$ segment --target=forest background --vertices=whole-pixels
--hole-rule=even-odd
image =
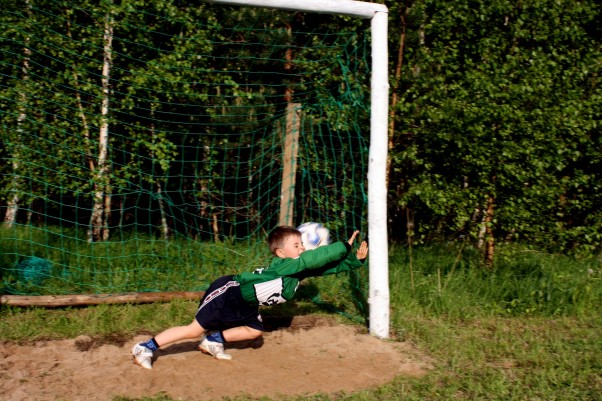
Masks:
[[[601,2],[597,0],[419,0],[382,2],[389,8],[390,106],[388,197],[391,310],[391,335],[397,341],[415,344],[434,368],[423,378],[400,376],[384,386],[348,395],[311,395],[298,400],[346,399],[353,400],[600,400],[602,391],[600,326],[602,218],[602,137],[600,132],[602,48]],[[210,6],[200,1],[156,0],[0,0],[0,267],[3,293],[119,293],[123,291],[202,290],[211,279],[233,268],[265,263],[265,253],[219,238],[226,246],[215,246],[211,228],[203,241],[174,238],[181,220],[161,221],[161,210],[152,215],[152,237],[119,231],[119,226],[136,223],[141,232],[150,217],[142,212],[129,221],[116,209],[135,210],[104,201],[126,197],[143,204],[168,192],[175,202],[179,184],[190,192],[195,182],[175,177],[196,177],[188,170],[166,172],[177,165],[194,166],[206,177],[247,177],[248,165],[224,168],[225,157],[246,159],[247,141],[238,149],[210,148],[231,139],[217,132],[212,143],[202,134],[189,143],[163,129],[165,120],[182,133],[189,122],[200,125],[199,108],[185,110],[184,104],[200,104],[218,112],[202,118],[222,126],[243,118],[234,114],[230,102],[254,108],[252,126],[276,109],[266,100],[278,98],[282,108],[282,93],[272,94],[268,86],[288,67],[311,66],[310,60],[332,58],[330,43],[316,42],[295,54],[295,66],[286,58],[291,39],[282,27],[293,26],[304,32],[339,32],[349,37],[367,30],[365,21]],[[48,371],[60,365],[51,357],[42,358],[53,367],[40,363],[40,340],[62,357],[75,349],[100,376],[92,345],[111,344],[119,354],[128,356],[133,337],[188,322],[198,302],[176,300],[166,304],[101,306],[85,308],[0,308],[0,337],[6,357],[1,385],[16,384],[12,391],[31,397],[30,388],[65,400],[64,389],[77,390],[73,377],[95,384],[85,375],[66,374],[67,386]],[[210,50],[228,25],[265,27],[268,38],[281,31],[279,52],[260,62],[262,68],[272,67],[263,89],[237,84],[238,74],[219,63],[236,60],[241,69],[248,68],[257,48],[243,45],[238,53],[221,53],[213,61],[177,56]],[[325,278],[278,312],[286,316],[328,311],[366,324],[365,298],[354,276]],[[18,281],[17,255],[39,255],[53,262],[59,273],[39,286],[32,277],[28,286]],[[366,172],[347,163],[338,170],[343,193],[360,185]],[[109,232],[75,233],[71,224],[103,229],[107,222],[92,222],[92,211],[115,209]],[[222,187],[205,189],[200,183],[197,204],[233,195]],[[359,101],[357,122],[365,138],[354,138],[354,145],[364,145],[369,133],[369,115]],[[337,69],[312,69],[328,85],[342,82]],[[351,102],[369,98],[369,86],[356,85]],[[256,210],[243,209],[246,227],[273,223],[250,219]],[[353,208],[343,202],[328,204],[336,213],[352,214]],[[105,139],[113,143],[112,153],[102,154],[97,146]],[[144,191],[110,194],[117,188],[129,189],[128,182]],[[194,387],[174,380],[162,390]],[[56,339],[72,339],[77,345],[61,349]],[[195,83],[202,80],[215,89],[203,93]],[[339,376],[359,379],[355,367]],[[176,399],[160,393],[153,400]],[[313,198],[328,191],[308,191]],[[123,125],[110,124],[126,115]],[[21,372],[38,368],[37,376]],[[202,361],[191,353],[195,367]],[[116,394],[128,392],[109,385]],[[186,376],[173,370],[176,380]]]
[[[389,239],[394,242],[470,241],[481,249],[486,263],[492,264],[496,243],[513,242],[550,252],[567,253],[585,257],[599,255],[602,244],[602,136],[600,130],[602,48],[601,4],[598,0],[576,1],[546,0],[512,1],[508,0],[384,1],[389,8],[389,40],[391,93],[388,174]],[[109,115],[99,111],[97,121],[82,121],[82,107],[104,109],[108,88],[102,81],[103,53],[81,54],[70,39],[76,34],[80,42],[93,41],[100,50],[113,28],[131,35],[131,43],[148,44],[128,47],[127,43],[119,43],[122,65],[112,73],[133,72],[120,80],[130,88],[116,88],[111,103],[111,114],[143,112],[132,103],[135,98],[153,99],[153,93],[132,88],[148,88],[174,78],[194,81],[186,67],[194,61],[165,57],[160,62],[177,64],[180,77],[162,77],[166,70],[154,70],[155,82],[138,73],[140,60],[153,58],[153,41],[158,39],[142,32],[127,32],[128,24],[151,23],[143,20],[155,10],[173,16],[195,36],[219,35],[219,18],[242,19],[235,7],[218,16],[208,13],[209,6],[199,2],[131,0],[71,3],[67,1],[45,0],[30,1],[0,0],[1,45],[5,55],[12,54],[14,59],[0,61],[0,218],[8,227],[19,220],[18,207],[28,203],[15,189],[15,174],[24,155],[19,154],[18,138],[34,119],[46,126],[57,123],[66,133],[94,125],[95,131],[84,135],[102,135]],[[62,97],[71,100],[72,117],[29,112],[58,97],[61,88],[76,85],[91,96],[85,100],[72,93]],[[168,138],[157,136],[150,145],[143,145],[134,135],[127,142],[144,154],[168,159],[173,151]],[[89,187],[103,185],[103,170],[109,166],[101,153],[90,159],[82,156],[81,173],[91,175]],[[50,156],[58,151],[52,144],[63,143],[88,155],[87,143],[54,136],[57,132],[50,129],[38,133],[45,138]],[[67,20],[95,19],[105,31],[104,40],[96,31],[55,25],[56,14],[65,15]],[[339,31],[356,31],[363,22],[350,19],[303,19],[303,25],[322,24]],[[40,164],[51,163],[48,187],[70,184],[60,179],[68,168],[70,174],[78,174],[72,166],[64,166],[38,155]],[[194,30],[195,20],[210,21],[215,32]],[[47,39],[30,33],[42,28],[62,33]],[[265,20],[265,26],[289,22],[272,17]],[[224,74],[205,78],[220,82],[229,78]],[[138,163],[136,167],[160,169],[168,167]],[[54,68],[35,70],[37,63],[46,63]],[[54,71],[46,76],[33,76],[34,71]],[[55,67],[59,64],[75,66],[73,70]],[[125,167],[120,173],[124,180],[130,172]],[[154,99],[160,101],[177,103],[177,99]],[[367,118],[361,130],[369,132]],[[30,50],[35,40],[36,52]],[[83,188],[70,188],[75,193]]]
[[[391,3],[393,19],[391,40],[393,75],[390,193],[393,219],[410,216],[407,222],[416,227],[421,240],[441,234],[476,238],[478,243],[493,246],[493,241],[518,241],[554,252],[599,253],[601,241],[600,212],[601,159],[600,110],[601,100],[600,75],[601,57],[600,2],[526,1],[486,1],[422,2]]]

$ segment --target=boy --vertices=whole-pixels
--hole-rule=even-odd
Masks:
[[[362,266],[368,251],[367,243],[363,241],[354,256],[350,251],[359,231],[355,231],[347,242],[338,242],[306,252],[299,231],[293,227],[280,226],[270,233],[268,240],[270,250],[275,257],[267,268],[258,269],[253,272],[245,272],[237,275],[220,277],[211,284],[205,293],[193,320],[189,325],[169,328],[145,342],[135,345],[132,350],[134,361],[144,368],[151,369],[153,352],[163,346],[181,340],[203,337],[199,345],[200,350],[221,360],[229,360],[232,356],[224,352],[224,343],[258,339],[264,330],[258,306],[269,306],[285,302],[293,297],[301,280],[307,277],[327,275],[355,269]]]

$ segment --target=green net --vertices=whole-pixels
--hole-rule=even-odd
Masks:
[[[143,4],[129,0],[116,4],[56,1],[4,1],[0,18],[0,195],[0,270],[3,294],[66,294],[141,291],[203,290],[217,275],[235,273],[265,265],[270,257],[264,240],[276,225],[318,221],[329,227],[333,240],[345,239],[355,228],[365,231],[369,109],[369,33],[363,22],[340,17],[198,4],[191,6],[172,1]]]

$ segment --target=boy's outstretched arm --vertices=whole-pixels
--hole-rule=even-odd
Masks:
[[[347,255],[341,259],[325,264],[320,268],[308,269],[296,275],[300,280],[307,277],[323,276],[352,270],[363,266],[364,259],[367,257],[368,251],[368,245],[366,241],[362,242],[354,257],[349,253],[352,249],[353,244],[360,231],[354,231],[352,235],[345,244],[347,252]],[[339,246],[342,243],[338,242]]]

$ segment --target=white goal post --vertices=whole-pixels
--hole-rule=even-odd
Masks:
[[[389,298],[387,214],[386,164],[388,149],[388,99],[389,95],[388,72],[388,10],[385,5],[351,0],[202,0],[208,3],[215,3],[319,13],[357,17],[371,20],[371,49],[372,55],[371,78],[371,101],[370,144],[368,168],[368,212],[369,248],[369,328],[370,334],[380,338],[389,338],[390,303]]]

